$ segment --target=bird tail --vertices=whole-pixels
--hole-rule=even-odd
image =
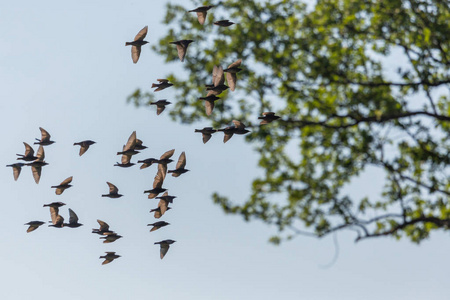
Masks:
[[[199,129],[195,129],[195,132],[201,132],[201,130]]]
[[[74,143],[73,145],[75,146],[76,145],[81,145],[81,143]]]
[[[158,85],[153,83],[151,87],[151,88],[158,87],[160,86]]]
[[[132,45],[132,43],[128,42],[127,43],[126,41],[125,46]]]
[[[174,170],[168,170],[168,173],[174,173],[176,171]]]

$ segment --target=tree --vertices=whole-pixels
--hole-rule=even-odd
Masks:
[[[227,212],[242,215],[246,220],[259,219],[277,227],[281,233],[272,242],[301,233],[322,237],[339,230],[351,229],[356,231],[356,240],[382,236],[407,237],[416,244],[428,237],[433,229],[450,229],[450,102],[449,98],[450,68],[450,7],[446,0],[319,0],[314,5],[292,0],[266,1],[225,0],[208,12],[205,24],[200,26],[195,14],[185,12],[202,4],[195,0],[189,7],[168,4],[164,22],[169,28],[166,36],[153,48],[169,62],[177,59],[176,49],[168,43],[181,38],[193,40],[183,66],[188,76],[171,74],[167,77],[173,82],[179,99],[170,113],[173,120],[190,124],[206,118],[217,128],[236,118],[253,128],[245,140],[253,144],[260,157],[259,166],[264,169],[264,176],[254,179],[250,197],[244,205],[235,205],[224,196],[214,194],[212,199]],[[210,83],[213,66],[221,64],[225,67],[239,58],[243,60],[243,71],[239,72],[236,92],[225,92],[211,116],[206,116],[202,101],[196,99],[205,93],[204,85]],[[357,199],[344,194],[341,190],[369,167],[380,168],[385,175],[383,192],[373,197]],[[282,118],[270,124],[259,126],[255,121],[257,113],[273,110]],[[138,105],[147,105],[152,95],[138,90],[128,98]],[[237,24],[228,27],[213,26],[213,21],[229,19]]]

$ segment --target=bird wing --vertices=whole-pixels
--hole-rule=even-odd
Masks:
[[[37,185],[39,183],[41,175],[42,168],[39,166],[31,166],[32,173],[35,181]]]
[[[170,247],[168,244],[163,243],[161,244],[160,245],[160,257],[162,260],[168,251]]]
[[[45,153],[44,148],[42,145],[40,145],[37,152],[36,156],[38,161],[44,161],[45,157]]]
[[[131,150],[133,150],[135,148],[136,142],[136,131],[133,131],[133,132],[130,136],[128,140],[126,145],[125,146],[124,151]]]
[[[164,214],[167,210],[168,206],[168,202],[163,199],[160,199],[160,200],[158,204],[159,209],[160,207],[160,211],[161,215],[165,215]]]
[[[154,179],[153,186],[154,190],[156,188],[161,188],[165,177],[165,172],[164,174],[162,168],[158,168],[158,171]],[[160,164],[159,166],[161,166]]]
[[[35,225],[29,225],[28,230],[27,228],[27,233],[31,232],[37,229],[39,226]]]
[[[73,176],[66,178],[63,182],[62,181],[60,185],[66,185],[72,182]]]
[[[224,76],[224,72],[222,66],[218,66],[220,67],[215,67],[216,74],[213,74],[213,82],[214,86],[216,86],[224,84],[225,79]],[[213,71],[214,73],[214,70]]]
[[[165,110],[165,106],[161,105],[158,105],[157,108],[157,115],[159,115]]]
[[[203,12],[197,12],[198,20],[201,25],[203,25],[205,21],[206,15],[207,14],[206,11],[201,11]]]
[[[136,146],[142,147],[141,146],[143,145],[143,141],[139,139],[136,139]]]
[[[167,159],[173,156],[175,149],[171,149],[173,150],[166,151],[160,158],[160,160]]]
[[[24,156],[26,157],[30,156],[30,157],[34,155],[34,151],[32,147],[28,144],[24,142],[23,143],[25,147],[25,152]]]
[[[183,62],[186,54],[187,47],[182,46],[177,44],[177,48],[178,56],[181,62]]]
[[[96,221],[98,222],[100,226],[99,230],[102,231],[107,231],[109,230],[109,226],[106,222],[99,220]]]
[[[206,113],[208,116],[211,115],[214,108],[214,101],[212,101],[206,100],[205,103],[205,107]]]
[[[111,258],[104,258],[106,259],[102,262],[102,266],[103,265],[107,264],[113,261],[115,259]]]
[[[234,91],[235,89],[237,78],[235,73],[233,73],[227,72],[227,80],[228,86],[229,86],[231,91]]]
[[[50,206],[50,212],[51,216],[52,224],[56,225],[57,221],[57,218],[59,214],[59,208],[57,207]]]
[[[224,136],[223,142],[225,143],[229,140],[230,140],[233,135],[233,133],[225,133]]]
[[[245,127],[245,125],[241,122],[236,120],[232,120],[232,121],[236,128],[244,129]]]
[[[19,166],[14,166],[12,167],[13,171],[14,179],[16,182],[21,172],[21,167]]]
[[[81,145],[79,153],[79,156],[81,156],[89,149],[89,145],[85,144],[83,145]]]
[[[265,116],[273,116],[276,114],[273,112],[263,112],[262,115]]]
[[[185,167],[186,163],[186,156],[184,151],[181,153],[176,166],[176,169],[183,169]]]
[[[109,182],[105,182],[108,184],[109,188],[109,192],[110,194],[114,194],[118,193],[118,188],[113,184]]]
[[[77,215],[76,214],[73,210],[69,208],[69,224],[74,224],[78,223],[78,219],[79,220]]]
[[[39,128],[41,132],[41,142],[48,141],[49,141],[51,136],[50,135],[46,130],[41,127],[39,127]]]
[[[204,144],[209,141],[212,136],[211,134],[206,133],[202,133],[203,141]]]
[[[240,59],[236,61],[229,65],[228,68],[232,68],[239,67],[241,65],[242,59]]]
[[[156,80],[160,83],[167,83],[170,81],[167,79],[158,79]]]
[[[162,216],[161,211],[162,210],[155,210],[154,215],[155,218],[158,219]]]
[[[131,54],[133,62],[134,63],[136,64],[138,61],[140,56],[141,50],[141,46],[139,45],[133,45],[131,48]]]
[[[142,29],[141,29],[135,37],[134,41],[142,40],[146,37],[148,30],[148,26],[146,26]]]
[[[124,164],[126,164],[130,163],[131,157],[131,155],[122,155],[121,159],[121,163]]]
[[[60,215],[58,214],[56,217],[56,223],[54,223],[54,225],[59,226],[61,226],[63,224],[64,220],[64,218]]]

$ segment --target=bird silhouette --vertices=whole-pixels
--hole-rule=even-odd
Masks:
[[[41,225],[45,224],[45,222],[39,221],[30,221],[30,222],[23,224],[25,225],[29,225],[28,230],[27,228],[27,233],[31,232],[35,230],[41,226]]]
[[[219,130],[214,129],[211,127],[206,127],[202,129],[195,129],[195,132],[199,132],[202,133],[202,139],[204,144],[208,142],[212,136],[212,134],[218,131]]]
[[[16,182],[21,172],[21,168],[26,164],[22,163],[13,163],[15,164],[7,165],[5,166],[8,167],[12,167],[14,179]]]
[[[44,161],[45,157],[45,153],[44,150],[43,145],[40,145],[37,154],[37,159],[31,163],[27,163],[26,165],[31,167],[33,177],[37,185],[39,183],[43,166],[47,165],[49,164]]]
[[[148,26],[145,26],[144,28],[140,30],[138,34],[135,36],[134,41],[125,43],[125,46],[131,45],[132,46],[131,50],[131,54],[133,62],[133,63],[137,63],[139,59],[141,51],[141,47],[149,42],[143,40],[146,36],[148,31]]]
[[[215,25],[217,25],[223,27],[228,27],[234,24],[236,24],[232,22],[226,19],[227,20],[220,20],[213,23]]]
[[[113,184],[109,182],[105,182],[108,184],[109,188],[109,194],[103,194],[102,197],[117,198],[119,198],[123,196],[123,195],[118,193],[118,188]]]
[[[263,125],[268,124],[280,118],[279,116],[276,116],[274,112],[264,112],[262,113],[263,117],[258,117],[258,119],[263,120],[260,123],[260,125]]]
[[[154,212],[154,217],[157,219],[162,218],[160,217],[164,214],[162,213],[161,212],[161,208],[158,206],[157,208],[153,209],[150,210],[150,213]],[[167,207],[166,211],[171,210],[169,209],[173,209],[171,207]]]
[[[233,120],[234,126],[230,126],[222,129],[218,129],[218,131],[223,131],[224,133],[224,138],[223,142],[226,143],[233,135],[234,134],[239,134],[241,135],[250,132],[250,131],[244,128],[246,127],[242,122],[235,120]]]
[[[197,13],[197,17],[200,24],[203,25],[205,21],[207,13],[207,11],[213,7],[215,6],[213,5],[209,6],[204,6],[198,7],[192,10],[187,11],[190,12],[195,12]]]
[[[111,233],[113,234],[109,234],[105,236],[100,237],[100,239],[104,239],[103,243],[111,243],[121,238],[122,238],[122,236],[115,233]]]
[[[41,139],[35,139],[39,142],[35,142],[34,144],[38,144],[44,146],[50,145],[56,142],[50,140],[51,136],[50,135],[46,130],[41,127],[39,127],[39,128],[41,132]]]
[[[17,160],[32,161],[33,161],[39,158],[36,156],[34,156],[34,151],[32,147],[28,144],[24,142],[23,143],[25,147],[25,153],[24,155],[20,154],[15,154],[18,156]]]
[[[97,219],[97,223],[98,222],[100,226],[99,229],[92,229],[92,233],[95,233],[101,235],[108,235],[115,234],[114,231],[109,230],[109,225],[105,222],[101,220]]]
[[[175,177],[179,177],[180,175],[185,173],[189,171],[188,169],[185,169],[186,161],[186,156],[184,150],[180,155],[180,156],[177,163],[176,168],[175,170],[169,170],[168,173],[172,173],[172,176]]]
[[[90,146],[97,143],[91,140],[86,140],[84,141],[78,142],[73,144],[75,147],[75,145],[79,145],[80,147],[79,156],[81,156],[88,150]]]
[[[239,59],[228,66],[228,68],[223,70],[225,72],[227,72],[227,82],[229,86],[231,91],[234,91],[236,86],[237,78],[236,73],[237,73],[243,69],[239,68],[242,62],[242,59]]]
[[[63,225],[66,227],[72,228],[76,228],[81,226],[84,225],[78,222],[79,219],[75,212],[71,209],[69,207],[69,223],[64,223]]]
[[[151,232],[159,229],[165,226],[169,225],[171,224],[164,221],[160,221],[150,224],[146,225],[149,226],[153,226],[150,231]]]
[[[159,244],[160,246],[160,258],[163,259],[166,254],[167,253],[169,249],[171,244],[175,243],[176,241],[168,239],[158,242],[153,243],[155,244]]]
[[[73,176],[66,178],[65,180],[58,185],[56,186],[51,186],[51,188],[56,188],[55,192],[57,196],[58,195],[61,195],[66,189],[71,187],[70,183],[72,182]]]
[[[122,256],[114,254],[117,252],[104,252],[107,254],[103,256],[98,257],[101,259],[106,259],[102,262],[102,266],[103,265],[107,264],[120,257]]]
[[[178,40],[180,41],[170,42],[170,44],[175,44],[177,48],[178,56],[181,62],[183,62],[186,55],[187,49],[190,43],[195,42],[192,40]]]
[[[157,107],[157,115],[160,115],[165,109],[166,105],[172,104],[169,102],[165,99],[164,99],[149,103],[152,105],[156,105]]]
[[[156,80],[160,83],[158,84],[153,83],[151,87],[152,88],[157,88],[153,91],[155,92],[163,90],[169,87],[173,86],[173,84],[168,82],[170,81],[167,79],[158,79]]]

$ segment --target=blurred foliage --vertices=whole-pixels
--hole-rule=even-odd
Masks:
[[[407,237],[416,244],[427,238],[432,229],[450,229],[450,105],[449,94],[450,72],[450,15],[449,2],[440,0],[322,0],[306,3],[292,0],[270,1],[256,1],[225,0],[217,3],[193,2],[187,7],[168,4],[164,22],[169,30],[153,49],[169,62],[178,60],[176,48],[168,42],[192,38],[185,62],[181,64],[186,72],[166,75],[174,84],[178,99],[169,112],[174,121],[192,123],[207,119],[217,128],[237,119],[252,127],[246,138],[259,154],[259,165],[264,171],[264,175],[253,180],[251,197],[244,204],[238,205],[223,195],[214,194],[213,199],[225,212],[242,215],[246,220],[258,219],[278,227],[279,235],[270,238],[275,244],[300,233],[321,237],[338,230],[350,229],[356,231],[356,240],[380,236]],[[238,59],[244,60],[235,92],[223,92],[211,116],[207,116],[200,96],[206,94],[204,85],[211,83],[213,65],[227,66]],[[357,199],[344,193],[353,179],[374,168],[380,168],[385,176],[383,189],[379,194]],[[185,12],[198,6],[215,4],[202,27],[194,14]],[[261,127],[255,122],[258,115],[265,111],[275,111],[282,119]],[[129,99],[138,105],[147,105],[152,95],[137,91]],[[229,27],[214,26],[213,21],[228,19],[236,24]],[[364,187],[356,188],[364,193]]]

